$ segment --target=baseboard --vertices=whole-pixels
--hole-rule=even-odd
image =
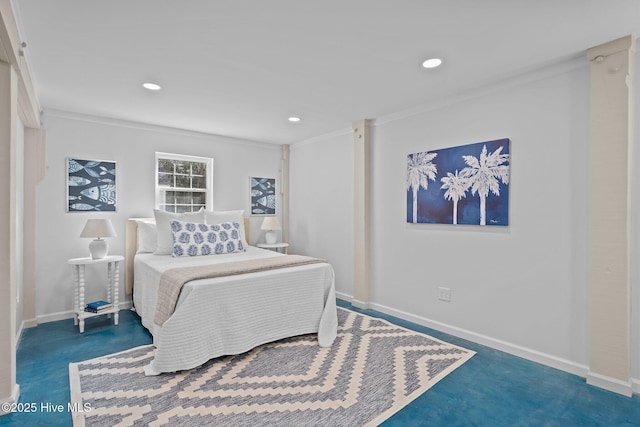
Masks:
[[[368,302],[361,301],[356,299],[351,295],[336,291],[336,296],[340,299],[348,302],[354,307],[362,310],[366,310],[371,309],[370,303]]]
[[[352,295],[350,295],[337,291],[336,292],[336,298],[349,302],[350,304],[353,298]]]
[[[617,379],[599,374],[589,371],[586,376],[587,384],[629,397],[631,397],[633,393],[633,388],[632,381],[625,382]]]
[[[16,346],[18,346],[20,342],[25,326],[25,322],[23,321],[22,321],[18,330],[16,334]]]
[[[36,317],[38,324],[69,319],[72,319],[74,315],[74,311],[65,311],[63,312],[53,313],[42,315],[37,315]]]
[[[586,379],[587,383],[625,396],[630,396],[634,393],[640,393],[640,379],[633,378],[627,383],[590,372],[588,366],[504,341],[453,326],[379,304],[373,303],[363,303],[370,309],[374,310],[442,332],[519,357],[576,375]],[[348,302],[357,307],[352,296],[341,292],[336,292],[337,297]]]
[[[38,322],[36,318],[32,318],[34,319],[28,319],[24,320],[24,326],[25,328],[29,328],[36,327],[38,324]]]
[[[372,308],[370,303],[361,301],[354,298],[351,301],[351,305],[359,309],[363,310],[367,310]]]
[[[538,363],[568,372],[585,378],[588,371],[588,366],[579,364],[574,362],[500,340],[470,331],[399,310],[383,305],[375,303],[367,303],[367,308],[427,327],[498,350]],[[342,293],[336,292],[338,298],[348,301],[355,306],[352,296]]]
[[[461,338],[538,363],[583,377],[585,377],[588,370],[587,366],[573,362],[569,360],[547,354],[528,348],[456,327],[402,311],[378,304],[370,304],[372,309],[424,326]]]
[[[74,310],[69,310],[71,311],[67,311],[37,316],[37,323],[45,323],[62,320],[71,319],[74,317]],[[129,301],[125,301],[118,304],[119,309],[122,310],[130,309],[133,305],[133,303],[130,299]]]
[[[13,411],[7,411],[7,405],[10,409],[13,404],[18,403],[19,398],[20,394],[20,388],[18,384],[15,384],[12,391],[11,396],[5,399],[0,400],[0,416],[8,414]]]

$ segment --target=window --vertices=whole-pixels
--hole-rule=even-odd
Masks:
[[[213,158],[208,158],[156,152],[156,208],[173,213],[195,212],[201,209],[212,210],[213,206]]]

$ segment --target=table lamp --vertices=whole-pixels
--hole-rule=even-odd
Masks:
[[[106,257],[108,252],[108,245],[106,241],[101,238],[107,237],[116,237],[116,233],[110,220],[108,219],[88,219],[83,230],[82,231],[80,237],[87,238],[95,238],[89,245],[89,249],[92,259],[102,259]]]
[[[273,216],[274,217],[266,217],[263,221],[261,228],[263,230],[267,230],[265,234],[265,240],[267,244],[275,244],[277,240],[277,236],[275,230],[281,230],[281,227],[277,217]]]

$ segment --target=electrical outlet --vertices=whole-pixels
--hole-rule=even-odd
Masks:
[[[450,302],[451,300],[451,289],[449,288],[442,287],[438,287],[438,299],[444,301]]]

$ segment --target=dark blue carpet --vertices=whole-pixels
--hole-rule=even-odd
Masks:
[[[640,397],[628,398],[587,385],[582,378],[535,363],[424,327],[373,311],[353,310],[379,317],[408,328],[478,352],[474,357],[385,422],[383,426],[617,426],[640,426]],[[71,319],[43,324],[35,328],[25,330],[17,353],[17,380],[21,388],[20,404],[37,406],[36,413],[16,413],[0,417],[0,426],[71,426],[71,414],[66,410],[69,399],[68,363],[84,360],[142,345],[149,344],[152,340],[135,313],[126,310],[120,312],[120,324],[115,327],[105,315],[87,320],[84,334],[79,334]],[[64,406],[62,413],[46,412],[47,403]],[[339,306],[353,309],[349,303],[338,301]]]
[[[71,319],[41,324],[34,328],[25,329],[17,352],[17,382],[20,387],[20,396],[19,403],[31,409],[32,405],[37,408],[36,412],[16,413],[0,416],[0,426],[72,426],[71,413],[66,410],[70,399],[68,367],[69,363],[85,360],[143,345],[152,343],[152,337],[141,324],[138,315],[128,310],[121,310],[119,317],[119,326],[114,326],[112,320],[105,315],[85,319],[85,331],[82,335]],[[59,404],[65,409],[61,412],[52,412],[47,408],[55,408]]]
[[[338,305],[349,309],[385,319],[401,326],[424,333],[453,344],[476,351],[476,355],[437,384],[382,424],[386,427],[395,426],[555,426],[561,427],[580,426],[640,426],[640,397],[627,398],[586,384],[586,379],[533,362],[425,327],[371,310],[359,310],[339,299]]]

